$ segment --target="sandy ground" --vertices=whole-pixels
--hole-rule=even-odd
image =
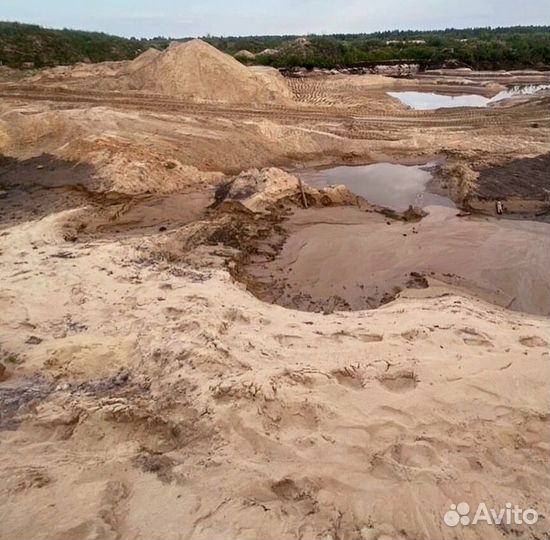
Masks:
[[[459,203],[472,198],[478,177],[483,173],[510,161],[537,157],[548,153],[548,97],[538,97],[522,104],[494,109],[450,109],[433,111],[411,111],[385,93],[396,84],[391,80],[384,86],[367,84],[369,76],[335,76],[326,81],[312,80],[291,81],[296,100],[285,107],[233,106],[216,103],[198,104],[173,97],[133,92],[93,92],[34,83],[0,84],[0,149],[6,156],[27,160],[47,153],[60,160],[93,166],[94,170],[89,182],[91,190],[113,190],[124,193],[173,192],[201,183],[219,182],[219,173],[236,174],[251,167],[287,167],[425,159],[436,154],[447,156],[444,191]],[[538,188],[521,195],[526,207],[538,212],[549,209],[546,176],[536,176]],[[506,183],[507,189],[499,193],[500,200],[512,199],[518,195],[513,183]],[[530,175],[530,166],[525,160],[519,169]],[[489,203],[480,205],[490,208],[495,201],[485,195]]]
[[[439,187],[461,202],[476,185],[481,170],[547,153],[548,97],[494,110],[408,111],[385,94],[393,82],[369,77],[291,82],[292,103],[282,106],[191,102],[181,97],[94,88],[93,81],[130,67],[118,65],[80,67],[74,72],[0,84],[0,180],[0,539],[351,538],[373,539],[546,538],[548,527],[548,319],[545,308],[548,234],[547,224],[432,215],[414,224],[386,217],[342,189],[321,193],[305,190],[313,209],[300,211],[301,195],[294,176],[264,167],[416,159],[440,153],[446,157]],[[376,309],[313,313],[260,301],[245,274],[246,264],[264,262],[269,253],[273,269],[285,260],[289,283],[326,295],[334,282],[350,284],[350,302],[357,298],[356,284],[391,283],[415,278],[395,299]],[[443,514],[460,501],[502,508],[508,502],[540,512],[537,524],[445,527]],[[312,265],[322,280],[312,284]]]
[[[4,502],[0,511],[2,538],[293,538],[302,537],[365,538],[456,538],[457,530],[446,528],[440,518],[454,500],[502,505],[507,501],[539,510],[545,516],[535,527],[521,528],[522,536],[537,537],[547,530],[547,492],[548,412],[547,407],[548,319],[502,309],[468,296],[434,288],[415,292],[378,310],[326,315],[294,311],[262,303],[233,283],[224,270],[208,267],[216,256],[200,253],[203,269],[147,257],[149,241],[66,243],[55,233],[64,214],[13,228],[2,239],[2,346],[19,352],[16,365],[7,364],[12,375],[0,388],[6,406],[2,418],[0,470]],[[462,538],[485,538],[496,530],[484,525],[458,531]],[[499,536],[514,534],[499,528]]]

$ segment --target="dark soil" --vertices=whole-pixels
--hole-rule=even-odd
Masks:
[[[499,166],[483,169],[479,172],[479,176],[471,195],[480,199],[489,200],[495,200],[513,198],[517,198],[541,201],[548,201],[550,188],[550,152],[533,158],[516,159]]]

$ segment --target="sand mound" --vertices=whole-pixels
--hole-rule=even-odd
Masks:
[[[253,212],[269,212],[277,202],[286,199],[294,199],[299,205],[303,204],[298,177],[277,168],[273,167],[260,170],[252,169],[242,172],[229,182],[225,200],[238,201],[244,206]],[[333,186],[320,191],[305,184],[303,189],[309,205],[314,206],[346,205],[357,204],[357,197],[343,186]]]
[[[212,46],[200,40],[194,40],[184,43],[174,42],[162,53],[129,76],[128,84],[131,89],[144,90],[163,94],[189,98],[200,101],[220,101],[234,103],[258,103],[283,102],[289,99],[290,93],[281,91],[281,84],[275,84],[275,77],[258,74],[248,69],[232,57],[221,52]],[[269,77],[270,84],[266,84],[266,77]],[[140,56],[137,60],[142,61]]]
[[[255,74],[263,83],[271,93],[287,100],[291,100],[293,96],[292,92],[287,84],[285,79],[277,69],[267,66],[252,66],[247,68]]]
[[[234,58],[240,59],[246,61],[250,60],[254,60],[256,56],[255,54],[247,50],[241,50],[234,54]]]
[[[149,64],[154,60],[158,58],[162,53],[157,49],[151,47],[145,51],[128,64],[127,71],[131,73],[135,72]]]
[[[44,84],[53,83],[57,84],[61,82],[65,85],[76,85],[85,84],[88,89],[91,79],[97,79],[99,84],[91,83],[95,86],[102,87],[101,81],[112,80],[124,73],[129,62],[123,61],[108,61],[94,64],[78,63],[71,65],[64,65],[51,68],[47,68],[40,71],[35,75],[27,78],[27,82]]]

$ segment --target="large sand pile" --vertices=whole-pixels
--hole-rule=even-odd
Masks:
[[[197,39],[184,43],[174,42],[163,52],[132,73],[127,82],[130,89],[144,90],[163,94],[190,98],[200,101],[220,101],[234,103],[281,103],[290,99],[290,91],[283,86],[284,82],[264,73],[258,74],[244,66],[232,57],[221,52],[214,47]],[[266,84],[266,77],[270,78],[270,84]],[[134,61],[142,61],[140,56]]]
[[[117,91],[137,90],[179,97],[201,102],[208,101],[248,104],[287,104],[293,100],[293,95],[284,78],[274,68],[259,66],[248,68],[231,56],[200,40],[196,39],[184,43],[174,42],[163,52],[153,48],[147,50],[130,62],[106,62],[95,64],[79,64],[72,66],[62,66],[44,70],[27,80],[34,83],[61,85],[71,88]]]

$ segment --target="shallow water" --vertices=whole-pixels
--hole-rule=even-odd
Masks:
[[[464,107],[486,107],[491,104],[517,95],[531,95],[541,90],[550,88],[550,85],[516,85],[510,87],[491,98],[473,94],[466,94],[454,96],[434,93],[413,91],[395,92],[387,92],[390,96],[398,99],[404,104],[415,110],[431,110],[441,108]]]
[[[550,89],[550,85],[547,84],[543,85],[516,85],[508,87],[507,89],[500,92],[489,100],[490,103],[518,95],[531,95],[541,90]]]
[[[332,185],[344,185],[354,193],[363,197],[375,204],[391,208],[397,211],[404,211],[411,205],[423,208],[430,206],[441,206],[455,208],[454,203],[448,198],[428,192],[426,187],[432,176],[430,170],[433,164],[409,166],[387,163],[378,163],[364,166],[340,166],[327,169],[315,169],[299,172],[298,176],[306,183],[316,188],[322,188]]]

